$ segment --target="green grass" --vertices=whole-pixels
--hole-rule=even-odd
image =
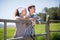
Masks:
[[[3,39],[3,28],[0,28],[0,40]]]
[[[42,25],[36,24],[35,28],[35,32],[36,34],[40,34],[45,33],[45,24],[40,24]],[[50,26],[50,30],[60,30],[60,23],[51,23]],[[51,32],[50,35],[50,40],[54,40],[53,39],[55,40],[55,38],[57,35],[60,36],[60,32],[55,33],[57,32]],[[41,36],[39,37],[35,38],[38,40],[45,40],[45,36]],[[55,37],[54,38],[54,36],[55,36]],[[60,37],[59,38],[60,40]],[[56,39],[57,39],[57,38],[56,37]]]
[[[45,33],[45,25],[43,24],[38,25],[40,24],[36,24],[35,27],[35,34]]]
[[[40,34],[45,33],[45,24],[36,24],[35,27],[35,34]],[[9,38],[13,38],[14,36],[15,31],[15,27],[7,27],[7,35],[6,33],[7,37],[7,40]],[[50,26],[50,30],[60,30],[60,23],[51,23]],[[0,28],[0,40],[4,39],[3,38],[3,28]],[[42,37],[36,37],[37,40],[45,40],[42,38],[45,38],[45,36],[40,36]],[[52,38],[53,38],[52,34],[51,37]]]

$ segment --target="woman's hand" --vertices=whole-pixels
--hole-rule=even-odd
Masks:
[[[16,18],[16,20],[26,20],[23,18]]]

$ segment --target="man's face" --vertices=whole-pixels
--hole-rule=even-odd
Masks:
[[[35,7],[32,7],[30,10],[31,13],[35,13],[35,9],[36,11]]]

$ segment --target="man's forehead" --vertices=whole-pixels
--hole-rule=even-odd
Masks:
[[[34,9],[35,9],[35,7],[31,7]]]
[[[27,8],[35,7],[35,5],[31,5]]]

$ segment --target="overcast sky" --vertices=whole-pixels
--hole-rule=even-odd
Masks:
[[[54,7],[59,6],[60,2],[60,0],[0,0],[0,18],[3,19],[15,19],[14,13],[16,8],[21,7],[26,7],[27,9],[28,5],[30,5],[34,4],[36,7],[36,12],[38,13],[39,12],[43,12],[41,11],[45,8],[43,7]]]

